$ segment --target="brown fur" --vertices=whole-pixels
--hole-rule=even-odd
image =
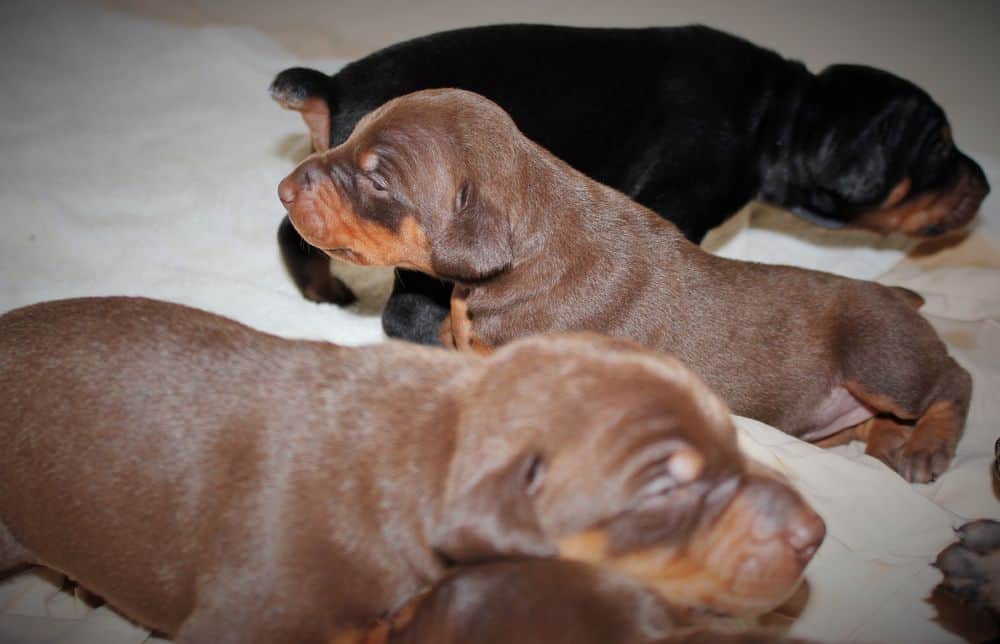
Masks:
[[[430,90],[395,99],[365,117],[345,144],[302,163],[293,176],[314,172],[353,203],[368,204],[355,215],[390,228],[395,220],[384,213],[409,216],[424,230],[430,252],[430,272],[463,288],[462,307],[443,330],[444,337],[461,328],[461,347],[498,347],[514,339],[545,331],[588,330],[633,339],[649,347],[675,354],[703,377],[738,412],[810,440],[820,440],[880,413],[917,421],[937,402],[951,405],[950,419],[937,424],[934,458],[905,447],[896,469],[911,481],[928,481],[943,472],[962,429],[971,393],[971,378],[950,356],[930,325],[914,309],[921,300],[899,289],[797,268],[733,261],[710,255],[686,240],[675,226],[617,192],[584,176],[524,137],[501,109],[480,96],[456,90]],[[308,209],[315,188],[288,179],[283,185],[290,218],[313,245],[303,221],[314,216],[333,221],[345,213]],[[380,179],[388,188],[378,195],[364,193],[364,179],[344,179],[363,174],[353,157],[373,151],[379,156]]]
[[[761,503],[758,481],[739,454],[727,408],[677,361],[624,341],[587,334],[540,337],[513,343],[487,358],[395,343],[357,349],[277,338],[214,315],[176,305],[135,298],[93,298],[46,303],[12,311],[0,323],[0,571],[36,563],[60,570],[132,618],[186,642],[352,641],[375,620],[442,576],[449,566],[505,556],[553,556],[560,541],[598,528],[613,536],[615,550],[593,560],[660,548],[678,556],[661,570],[642,573],[654,583],[674,566],[688,571],[708,564],[682,554],[688,540],[725,541],[731,549],[716,589],[708,589],[699,607],[753,613],[786,597],[823,535],[823,523],[789,487],[776,480],[769,484],[785,501]],[[733,531],[729,507],[752,508],[757,522],[782,524],[765,536]],[[747,582],[743,563],[752,556],[759,581]]]
[[[724,642],[728,644],[789,641],[773,633],[720,633],[697,628],[656,593],[625,575],[580,563],[548,559],[520,559],[466,567],[458,570],[410,602],[388,621],[373,630],[364,644],[638,644],[661,644],[687,642]]]

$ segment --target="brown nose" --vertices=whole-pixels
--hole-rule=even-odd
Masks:
[[[278,187],[278,197],[287,210],[293,205],[300,189],[299,183],[293,173],[281,181]]]
[[[289,209],[303,191],[308,191],[324,180],[328,168],[322,159],[312,157],[302,162],[279,184],[278,191],[279,200]]]
[[[785,531],[787,542],[796,552],[800,562],[803,565],[807,564],[815,554],[825,537],[826,531],[825,524],[821,517],[807,506],[803,505],[800,509],[792,514],[789,518]]]
[[[794,550],[801,564],[805,565],[813,556],[825,537],[826,529],[823,521],[796,492],[787,486],[772,480],[761,478],[751,482],[745,491],[757,515],[754,525],[754,534],[757,539],[763,540],[778,537]]]
[[[294,171],[281,181],[278,187],[278,196],[288,212],[289,219],[301,236],[312,245],[323,248],[329,245],[333,212],[339,207],[340,202],[336,189],[333,189],[329,168],[322,160],[310,158],[299,165]],[[331,189],[320,189],[326,183]]]

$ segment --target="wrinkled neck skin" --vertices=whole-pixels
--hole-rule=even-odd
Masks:
[[[816,91],[817,77],[803,67],[799,79],[770,106],[757,138],[761,153],[759,157],[757,199],[785,208],[794,207],[794,186],[808,185],[813,180],[809,177],[799,149],[802,143],[800,129],[809,116],[825,110]],[[818,225],[829,226],[828,222],[814,220]],[[800,211],[798,215],[813,219]]]
[[[668,279],[671,265],[698,251],[671,222],[631,201],[628,197],[583,175],[535,144],[529,142],[521,160],[526,183],[505,212],[510,230],[509,244],[513,260],[509,268],[484,282],[460,284],[469,291],[466,299],[474,333],[489,346],[497,347],[516,338],[540,332],[584,329],[634,339],[653,347],[661,346],[664,322],[670,320],[684,285],[678,280]],[[657,316],[629,315],[628,307],[639,306],[644,296],[648,296],[647,305],[655,308]],[[645,328],[636,328],[636,319],[646,319]]]
[[[498,317],[516,318],[520,306],[540,297],[591,310],[583,328],[609,332],[594,326],[596,320],[622,321],[625,316],[612,310],[601,312],[601,292],[628,281],[632,293],[645,293],[649,282],[656,279],[672,298],[656,297],[659,312],[672,320],[674,303],[685,292],[682,277],[669,270],[669,263],[693,256],[678,229],[659,215],[634,203],[622,193],[593,181],[527,139],[519,149],[517,189],[505,193],[503,214],[508,218],[510,247],[514,258],[510,268],[484,282],[463,285],[469,288],[468,304],[478,336],[495,347],[520,335]],[[799,63],[785,66],[761,81],[755,100],[735,114],[744,119],[740,128],[747,136],[744,173],[750,189],[745,198],[762,197],[782,207],[788,184],[800,180],[793,175],[802,164],[796,162],[796,123],[801,121],[815,76]],[[526,332],[580,328],[548,310],[544,321],[536,309],[529,318],[518,322]],[[651,329],[644,332],[630,327],[625,334],[652,346],[660,346],[666,339]],[[584,317],[578,310],[577,321]]]

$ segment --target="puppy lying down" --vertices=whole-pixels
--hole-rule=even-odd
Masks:
[[[482,96],[459,90],[426,90],[395,99],[364,117],[344,144],[306,159],[278,187],[294,226],[309,243],[348,263],[409,267],[454,282],[450,316],[441,330],[444,344],[485,352],[523,336],[550,331],[588,330],[631,339],[681,358],[740,415],[754,418],[809,441],[840,440],[855,436],[867,441],[867,450],[911,481],[928,482],[946,469],[966,420],[972,379],[949,355],[932,328],[915,310],[922,302],[916,293],[791,267],[733,261],[708,254],[684,238],[676,226],[618,192],[585,176],[522,135],[505,112]]]
[[[755,197],[829,227],[849,226],[919,235],[938,235],[969,223],[990,188],[981,167],[956,147],[945,111],[923,89],[891,73],[859,65],[833,65],[814,75],[804,65],[732,35],[702,26],[619,29],[513,24],[444,31],[395,44],[352,62],[329,76],[313,69],[291,68],[279,74],[271,86],[271,96],[283,106],[301,113],[317,152],[344,143],[361,117],[389,100],[417,90],[452,87],[480,93],[507,111],[524,134],[581,172],[620,191],[673,223],[695,244]],[[400,269],[381,320],[387,335],[433,345],[447,311],[451,285]],[[329,257],[307,245],[286,218],[279,229],[280,246],[289,272],[306,298],[348,305],[354,294],[330,273]]]
[[[824,535],[824,523],[785,482],[751,469],[740,454],[727,408],[678,361],[624,341],[584,334],[546,336],[512,343],[488,358],[396,343],[360,348],[277,338],[217,316],[177,305],[135,298],[94,298],[52,302],[15,310],[0,318],[0,510],[0,572],[33,563],[60,570],[128,616],[183,642],[356,642],[377,621],[458,565],[502,557],[563,557],[627,574],[682,608],[755,615],[775,607],[791,593]]]

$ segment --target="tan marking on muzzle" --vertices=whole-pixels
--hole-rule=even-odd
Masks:
[[[444,347],[456,349],[460,351],[471,351],[484,356],[492,353],[494,349],[474,334],[472,319],[468,309],[466,298],[469,292],[469,288],[456,286],[453,290],[450,302],[450,312],[443,322],[439,331],[439,337]]]
[[[676,605],[742,616],[760,615],[777,607],[795,592],[805,568],[780,528],[769,532],[759,527],[758,512],[738,494],[711,526],[696,530],[686,542],[673,545],[658,545],[618,555],[609,555],[607,534],[598,528],[558,540],[558,556],[613,569],[639,579]]]
[[[974,217],[982,200],[989,191],[974,176],[974,171],[963,164],[952,184],[938,190],[925,192],[913,195],[909,178],[905,178],[893,188],[881,206],[855,218],[851,224],[884,233],[899,232],[913,235],[928,234],[924,232],[933,229],[935,235],[961,227]]]
[[[372,266],[398,266],[430,273],[430,248],[425,234],[413,216],[404,217],[395,231],[356,214],[348,201],[342,198],[331,182],[325,181],[301,191],[289,210],[289,217],[295,227],[306,241],[336,259],[359,265]]]

